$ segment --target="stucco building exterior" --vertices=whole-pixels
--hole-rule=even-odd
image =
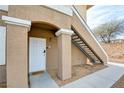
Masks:
[[[91,62],[93,64],[101,63],[106,64],[108,60],[107,54],[105,52],[98,42],[88,26],[86,22],[86,10],[90,7],[85,5],[75,6],[67,6],[63,5],[59,6],[44,6],[35,6],[37,5],[29,6],[24,6],[26,5],[19,6],[14,5],[10,5],[8,6],[0,6],[0,43],[1,47],[0,48],[2,52],[0,54],[1,55],[0,60],[0,82],[6,82],[8,88],[9,87],[29,87],[29,74],[33,72],[42,71],[40,70],[45,70],[49,72],[52,69],[57,69],[57,75],[59,79],[64,80],[71,78],[72,74],[72,70],[71,70],[73,65],[86,64],[87,62]]]

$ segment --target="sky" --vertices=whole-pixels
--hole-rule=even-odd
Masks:
[[[96,27],[101,24],[105,23],[109,21],[116,20],[120,20],[124,19],[124,5],[98,5],[94,6],[92,8],[88,9],[87,14],[87,22],[91,29],[95,28]],[[124,33],[121,35],[120,35],[116,37],[121,39],[122,37],[124,40]]]

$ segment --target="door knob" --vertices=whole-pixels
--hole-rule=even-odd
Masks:
[[[43,53],[46,53],[46,50],[44,50]]]

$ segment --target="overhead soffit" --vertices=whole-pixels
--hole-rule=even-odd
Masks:
[[[31,26],[33,28],[34,27],[35,28],[39,28],[47,30],[56,31],[60,29],[56,26],[49,23],[43,22],[33,22]]]

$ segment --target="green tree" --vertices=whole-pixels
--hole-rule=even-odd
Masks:
[[[110,43],[112,39],[115,39],[116,35],[120,34],[120,33],[122,29],[121,28],[121,23],[122,25],[123,21],[114,21],[116,20],[112,21],[102,24],[94,29],[95,34],[100,40],[101,41],[105,43]]]

